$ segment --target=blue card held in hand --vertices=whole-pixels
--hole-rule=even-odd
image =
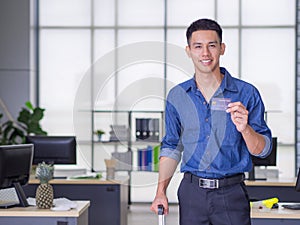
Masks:
[[[228,109],[228,105],[231,101],[231,99],[230,98],[212,98],[211,105],[211,110],[213,110],[226,111],[227,107]]]

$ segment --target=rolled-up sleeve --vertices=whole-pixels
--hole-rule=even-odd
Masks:
[[[256,155],[254,154],[252,155],[257,156],[263,158],[267,157],[271,152],[271,150],[270,150],[272,146],[270,145],[272,145],[269,137],[265,135],[263,135],[263,136],[265,140],[265,146],[261,153]]]
[[[250,111],[249,116],[249,123],[252,128],[263,136],[265,140],[265,146],[261,153],[254,156],[257,156],[263,158],[267,157],[271,152],[272,148],[272,135],[271,131],[268,127],[264,119],[265,108],[260,95],[257,89],[255,87],[254,89],[253,96],[255,96],[254,100],[249,110]]]
[[[177,161],[178,162],[180,162],[181,158],[181,151],[180,151],[176,149],[165,148],[161,148],[160,155],[160,157],[166,157],[171,158]]]
[[[179,162],[181,158],[183,147],[180,140],[181,132],[181,126],[179,114],[178,114],[176,109],[172,103],[172,98],[169,93],[168,99],[167,97],[165,116],[165,129],[166,133],[162,141],[162,144],[160,153],[160,157],[163,157],[162,156],[171,158]]]

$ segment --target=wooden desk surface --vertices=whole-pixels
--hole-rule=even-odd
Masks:
[[[103,179],[54,179],[50,181],[50,184],[92,184],[90,185],[95,184],[99,185],[104,184],[128,184],[129,178],[130,177],[124,176],[126,177],[122,177],[115,179],[117,180],[108,180],[101,178]],[[38,179],[30,179],[29,182],[29,184],[38,184],[40,183]]]
[[[277,179],[274,178],[265,180],[260,180],[252,181],[246,180],[245,183],[248,186],[282,186],[295,187],[296,183],[296,178],[289,178],[285,179],[283,178],[279,178]]]
[[[3,216],[8,217],[12,216],[13,217],[78,217],[86,210],[87,210],[90,205],[90,201],[76,201],[77,205],[78,205],[77,208],[66,211],[53,211],[49,209],[40,209],[34,206],[24,207],[14,207],[6,209],[0,209],[0,217]]]
[[[282,204],[294,204],[292,203],[279,203],[279,208],[277,209],[272,209],[268,210],[262,209],[264,210],[255,209],[251,209],[251,218],[261,218],[278,219],[300,219],[300,210],[296,210],[286,209],[282,207]]]

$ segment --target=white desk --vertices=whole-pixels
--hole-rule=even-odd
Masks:
[[[300,223],[300,210],[294,210],[286,209],[281,206],[283,204],[288,204],[286,203],[279,203],[279,208],[277,209],[266,210],[252,209],[251,211],[251,215],[252,225],[281,225],[285,224],[292,225],[299,225]]]
[[[52,180],[49,183],[53,186],[55,198],[65,197],[71,200],[90,200],[91,204],[89,208],[89,225],[127,225],[128,199],[128,188],[129,176],[116,178],[117,180],[110,181],[102,179],[101,180],[93,179],[66,180],[62,179]],[[35,197],[36,190],[39,184],[39,180],[30,180],[28,185],[22,186],[27,197]]]
[[[36,207],[31,206],[29,207],[15,207],[7,209],[0,209],[0,224],[11,225],[55,225],[53,224],[60,225],[85,225],[89,224],[88,221],[88,209],[90,205],[90,201],[77,201],[78,207],[74,209],[67,211],[52,211],[49,209],[39,209]]]

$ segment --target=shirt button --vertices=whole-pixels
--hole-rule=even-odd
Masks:
[[[208,118],[206,118],[205,121],[208,122]]]
[[[206,105],[206,102],[204,100],[203,105]]]
[[[206,137],[208,140],[210,136],[208,135]]]

